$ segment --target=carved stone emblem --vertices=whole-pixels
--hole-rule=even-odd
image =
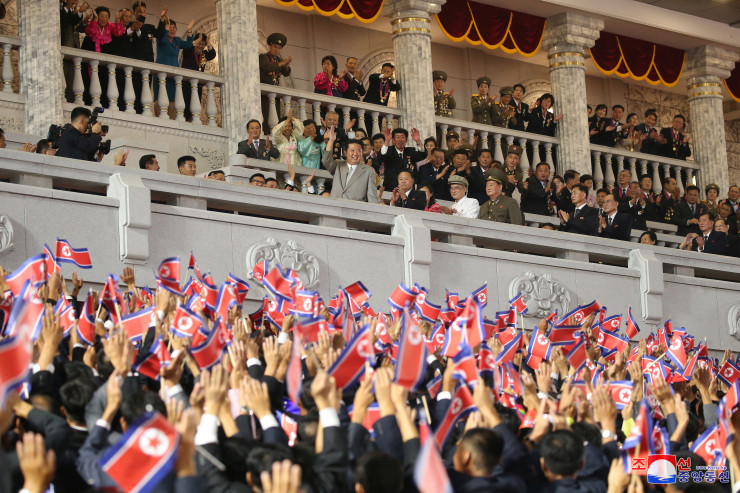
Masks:
[[[0,256],[8,252],[12,251],[13,247],[13,229],[12,224],[10,220],[7,216],[0,216]]]
[[[319,262],[315,255],[311,254],[293,240],[282,242],[270,237],[261,242],[252,245],[246,253],[246,264],[250,273],[256,264],[263,260],[267,260],[272,268],[276,263],[284,270],[293,268],[306,289],[314,289],[318,287],[319,277]]]
[[[509,294],[510,298],[515,297],[521,290],[528,308],[527,316],[542,318],[549,316],[555,309],[560,314],[566,314],[571,302],[571,296],[567,288],[558,281],[553,279],[550,274],[545,274],[538,276],[531,272],[526,272],[521,275],[515,277],[511,282],[509,286]]]
[[[736,304],[731,307],[728,314],[728,320],[729,334],[736,338],[740,340],[740,304]]]

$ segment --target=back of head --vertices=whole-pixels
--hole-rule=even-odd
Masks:
[[[260,476],[261,472],[266,472],[271,473],[273,463],[282,461],[287,459],[293,461],[293,456],[289,448],[283,445],[268,443],[263,443],[252,448],[246,458],[246,470],[251,480],[252,489],[262,488]]]
[[[480,473],[487,476],[491,475],[493,471],[500,461],[504,443],[502,437],[493,430],[484,428],[473,428],[465,433],[457,446],[469,452],[475,469]]]
[[[582,439],[573,432],[568,430],[556,430],[546,435],[540,445],[541,456],[544,461],[545,467],[553,474],[564,477],[574,477],[581,468],[584,455],[584,447]]]
[[[85,423],[85,408],[92,398],[96,389],[94,381],[80,378],[68,381],[61,387],[59,391],[61,403],[68,418],[70,420],[76,423]]]
[[[360,485],[365,493],[394,493],[400,491],[403,485],[403,466],[397,459],[383,452],[376,451],[365,454],[359,460],[355,469],[355,474],[356,482]]]
[[[148,412],[158,411],[164,416],[168,415],[163,400],[156,394],[157,393],[139,390],[124,398],[120,410],[121,416],[127,425],[131,426]]]
[[[71,115],[71,121],[74,122],[79,118],[82,117],[91,117],[91,113],[90,110],[84,107],[77,107],[72,110]]]
[[[139,160],[140,169],[146,169],[147,165],[153,162],[153,159],[155,159],[155,155],[153,154],[149,154],[141,156],[140,161]]]

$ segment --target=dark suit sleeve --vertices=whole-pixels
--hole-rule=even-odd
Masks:
[[[390,415],[381,418],[373,424],[373,429],[375,432],[375,441],[378,449],[402,461],[401,451],[403,443],[401,433],[394,415]]]
[[[623,220],[619,234],[617,235],[619,239],[626,241],[630,241],[631,239],[632,217],[629,215],[624,215]]]
[[[370,442],[370,436],[368,430],[362,425],[355,423],[350,423],[348,430],[348,458],[351,464],[355,464],[357,460],[371,449]]]
[[[727,235],[721,232],[713,231],[709,239],[705,244],[703,252],[721,255],[725,254],[727,246]]]
[[[598,230],[598,211],[592,208],[584,208],[584,210],[579,218],[575,218],[571,215],[567,223],[567,230],[570,232],[589,235],[595,235]]]
[[[206,489],[201,490],[210,492],[222,493],[231,492],[229,479],[209,461],[204,458],[201,454],[196,454],[196,463],[198,476],[202,477],[206,485]],[[219,460],[221,460],[221,450],[218,443],[208,443],[200,446]]]
[[[34,408],[29,413],[27,418],[32,427],[43,434],[46,447],[54,449],[59,457],[67,447],[70,435],[70,429],[65,420],[61,417],[51,413]]]
[[[317,455],[314,465],[314,470],[316,479],[317,493],[326,493],[338,491],[345,491],[344,485],[347,469],[349,465],[346,439],[343,435],[342,430],[337,426],[330,426],[323,429],[323,435],[324,445],[322,453]]]
[[[109,431],[102,427],[96,425],[91,430],[83,445],[80,449],[76,464],[77,470],[82,479],[89,484],[97,486],[109,483],[110,479],[102,470],[98,462],[108,444]]]
[[[674,208],[674,213],[671,219],[671,223],[679,227],[683,227],[687,226],[687,223],[690,218],[690,208],[686,204],[682,203]]]

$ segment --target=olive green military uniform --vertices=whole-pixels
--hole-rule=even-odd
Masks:
[[[456,108],[456,102],[453,96],[449,92],[441,91],[437,91],[434,96],[435,116],[452,117],[452,110]],[[441,79],[446,82],[447,78],[447,74],[442,71],[433,71],[433,80]]]
[[[480,206],[478,218],[498,222],[520,225],[522,224],[521,210],[516,200],[501,193],[495,200],[490,200]]]

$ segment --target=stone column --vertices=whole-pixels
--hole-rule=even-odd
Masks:
[[[25,96],[25,132],[40,137],[46,137],[50,124],[63,124],[62,99],[64,83],[61,60],[59,2],[55,0],[18,0],[19,35],[21,42],[19,53],[20,93]]]
[[[699,185],[702,190],[710,182],[718,185],[722,194],[726,193],[729,186],[729,178],[722,99],[722,80],[729,77],[738,57],[738,52],[707,45],[693,48],[687,51],[685,68],[683,74],[687,87],[690,115],[684,115],[690,118],[689,131],[693,145],[693,158],[700,166]]]
[[[409,130],[413,127],[417,128],[423,138],[436,135],[434,108],[432,93],[432,73],[430,16],[439,12],[446,0],[387,0],[383,11],[391,15],[392,36],[396,62],[396,75],[402,87],[397,96],[402,114],[400,125]]]
[[[216,2],[219,39],[220,74],[224,76],[225,82],[221,89],[222,125],[228,132],[228,155],[236,152],[238,142],[246,138],[246,123],[251,119],[262,120],[260,100],[259,63],[256,0],[219,0]]]
[[[582,174],[592,174],[588,132],[586,86],[584,56],[587,49],[591,48],[599,37],[604,25],[603,20],[569,12],[547,18],[542,44],[543,49],[548,51],[549,70],[553,95],[555,99],[554,112],[563,116],[557,127],[557,135],[562,143],[557,147],[558,171],[561,175],[564,170],[573,169]]]

